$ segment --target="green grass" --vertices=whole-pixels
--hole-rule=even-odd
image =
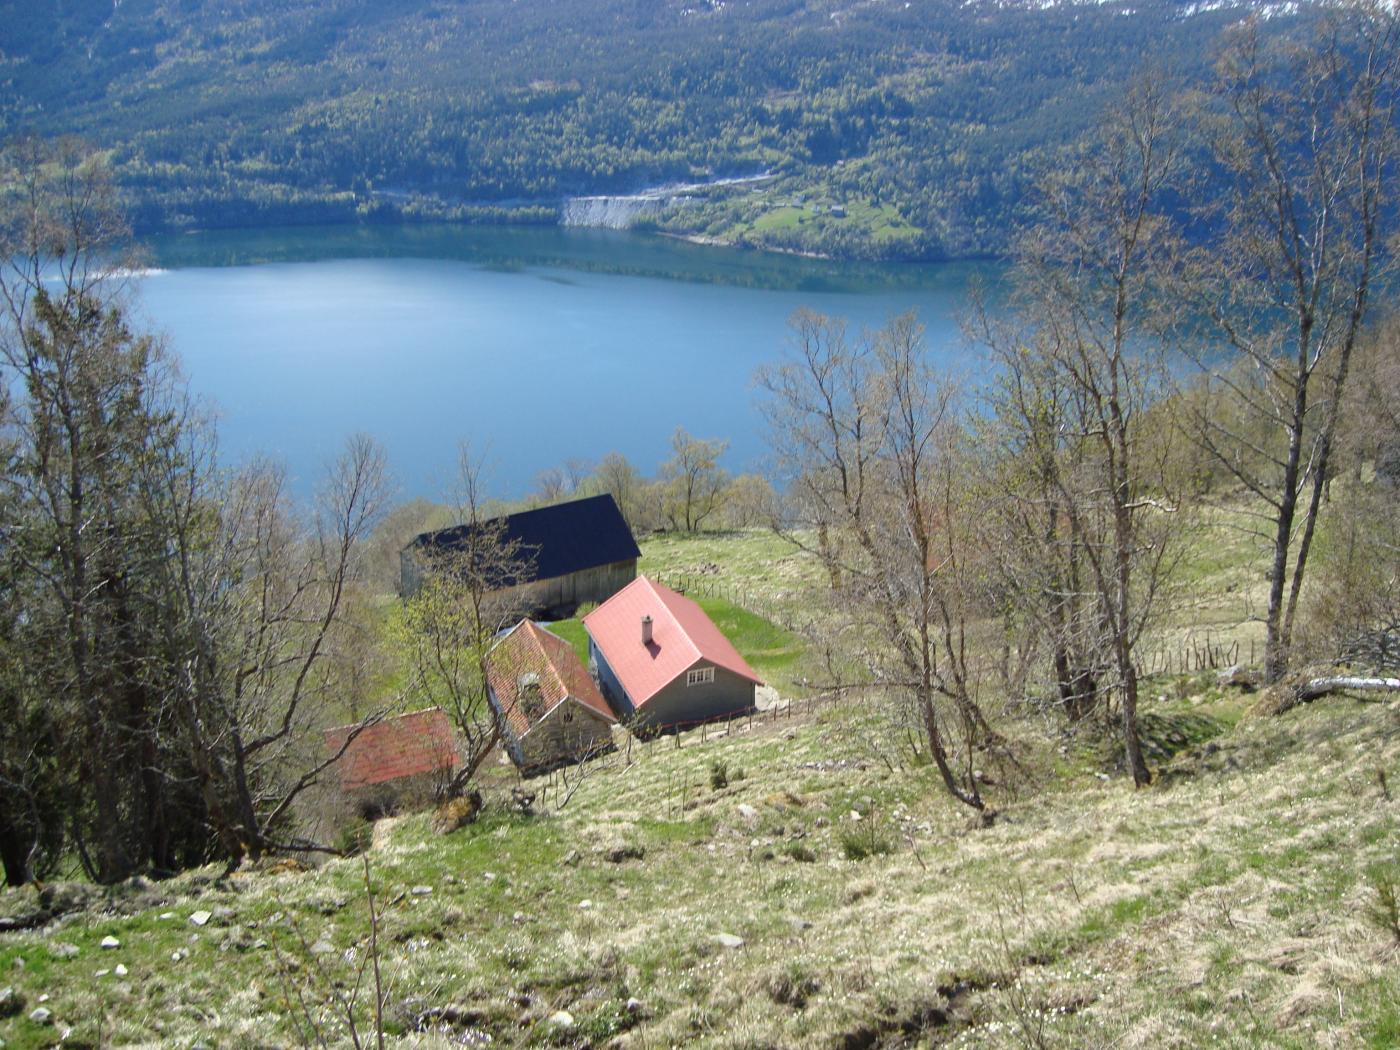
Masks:
[[[547,625],[547,629],[571,644],[582,663],[587,667],[589,659],[589,651],[588,636],[581,619],[573,618],[551,622]]]
[[[1400,705],[1327,698],[1269,720],[1244,716],[1245,702],[1204,673],[1145,680],[1140,703],[1158,782],[1139,791],[1109,769],[1097,742],[1006,713],[998,721],[1025,761],[1025,780],[985,788],[999,819],[981,831],[940,789],[933,769],[913,766],[894,744],[901,732],[877,697],[631,744],[592,766],[564,805],[562,777],[534,779],[538,814],[524,817],[507,806],[514,770],[491,762],[481,780],[488,804],[481,821],[449,836],[435,836],[424,813],[377,826],[371,862],[393,1045],[606,1045],[620,1034],[631,1046],[836,1046],[878,1041],[1012,1050],[1025,1044],[1004,987],[987,977],[1011,972],[1047,1019],[1048,1046],[1390,1047],[1400,1039],[1395,939],[1379,884],[1397,872],[1396,805],[1383,797],[1377,771],[1400,784]],[[348,988],[367,944],[362,860],[345,858],[304,873],[243,872],[221,883],[214,868],[128,891],[44,930],[0,936],[0,983],[24,997],[24,1013],[0,1021],[5,1049],[49,1047],[72,1025],[71,1045],[284,1045],[300,1042],[287,982],[318,967]],[[801,643],[778,620],[797,616],[823,583],[813,561],[767,532],[646,539],[642,571],[702,580],[750,597],[753,605],[703,596],[700,603],[760,673],[775,680],[797,668]],[[965,988],[948,1027],[901,1029],[954,984]],[[419,1032],[415,1011],[448,1004],[471,1009],[471,1025]],[[44,994],[57,1024],[41,1028],[25,1019]],[[21,910],[27,890],[0,893],[0,914]],[[582,625],[569,620],[553,628],[579,647]],[[224,908],[220,918],[196,928],[191,912]],[[302,940],[334,948],[310,965]],[[549,1027],[559,1009],[575,1017],[570,1033]],[[1241,572],[1227,557],[1200,579]],[[79,948],[74,959],[54,953],[61,942]],[[742,948],[723,947],[719,934],[743,938]]]
[[[537,817],[514,815],[502,804],[512,778],[493,767],[486,781],[488,808],[481,822],[441,838],[419,814],[382,829],[371,858],[395,1045],[419,1045],[408,1004],[468,1006],[496,1045],[579,1044],[631,1029],[640,1045],[833,1045],[883,1018],[903,1016],[956,980],[1020,967],[1026,988],[1049,1004],[1077,1004],[1049,1019],[1051,1045],[1387,1046],[1396,1029],[1393,937],[1368,918],[1374,870],[1394,860],[1394,818],[1381,801],[1373,769],[1400,767],[1400,712],[1333,698],[1269,721],[1246,719],[1211,738],[1234,762],[1216,767],[1182,753],[1171,760],[1184,771],[1167,787],[1135,791],[1122,778],[1103,782],[1087,772],[1018,798],[988,789],[1001,819],[978,832],[924,770],[890,773],[869,748],[880,721],[865,703],[701,738],[698,732],[636,745],[599,765],[562,810],[542,797]],[[297,1041],[276,959],[303,957],[298,937],[336,949],[316,959],[335,980],[352,978],[344,951],[364,952],[363,862],[349,858],[304,874],[239,874],[223,885],[195,871],[44,930],[0,938],[0,971],[32,1010],[41,994],[74,1041],[94,1045],[100,1015],[106,1043],[262,1045]],[[1001,991],[985,983],[967,992],[958,1029],[925,1033],[954,1046],[1019,1047]],[[62,1028],[0,1020],[9,1049],[54,1045]],[[714,790],[708,773],[716,761],[747,775]],[[546,1021],[555,1010],[569,1010],[578,1028],[564,1039]],[[232,912],[196,928],[189,914],[224,907]],[[1007,930],[1009,960],[995,935],[997,909]],[[77,958],[58,958],[50,945],[76,944]],[[720,933],[743,938],[742,949],[722,947]],[[115,952],[97,947],[109,933],[123,942]]]

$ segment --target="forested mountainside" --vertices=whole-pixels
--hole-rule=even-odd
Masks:
[[[770,172],[772,180],[698,193],[645,219],[668,229],[733,242],[851,256],[935,258],[1001,252],[1031,177],[1150,61],[1185,78],[1207,71],[1221,33],[1247,12],[1244,6],[1137,0],[1091,4],[1032,4],[939,0],[852,3],[847,0],[302,0],[71,0],[51,5],[2,0],[0,9],[0,135],[77,133],[109,149],[140,227],[148,229],[426,217],[556,223],[568,196],[632,192],[651,185]],[[1269,23],[1282,29],[1299,16],[1276,13]]]

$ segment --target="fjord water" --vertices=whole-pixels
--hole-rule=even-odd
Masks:
[[[616,449],[649,474],[667,457],[674,428],[731,442],[724,464],[734,472],[759,467],[765,455],[765,429],[752,384],[754,369],[784,353],[790,315],[801,306],[848,318],[853,330],[917,309],[932,347],[953,369],[976,370],[956,325],[974,275],[996,278],[996,269],[965,264],[888,266],[840,263],[697,245],[654,236],[593,230],[421,226],[219,232],[162,239],[152,245],[156,269],[139,284],[143,320],[167,335],[195,391],[217,404],[223,460],[231,464],[262,452],[286,461],[294,488],[305,495],[349,434],[366,431],[385,444],[403,496],[441,497],[450,487],[459,442],[466,439],[490,460],[493,492],[514,497],[529,490],[537,472],[572,458],[596,459]]]

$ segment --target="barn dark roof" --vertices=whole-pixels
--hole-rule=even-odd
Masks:
[[[605,494],[514,514],[484,523],[479,527],[493,529],[504,525],[504,541],[518,541],[523,556],[534,560],[534,579],[548,579],[612,563],[640,558],[640,551],[612,496]],[[470,534],[471,526],[462,526],[421,534],[410,543],[409,547],[447,552],[460,547]]]

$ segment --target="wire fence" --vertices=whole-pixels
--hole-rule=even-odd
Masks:
[[[763,617],[795,633],[799,628],[788,611],[744,586],[710,576],[691,574],[674,574],[658,573],[652,578],[670,589],[687,596],[722,600]]]

